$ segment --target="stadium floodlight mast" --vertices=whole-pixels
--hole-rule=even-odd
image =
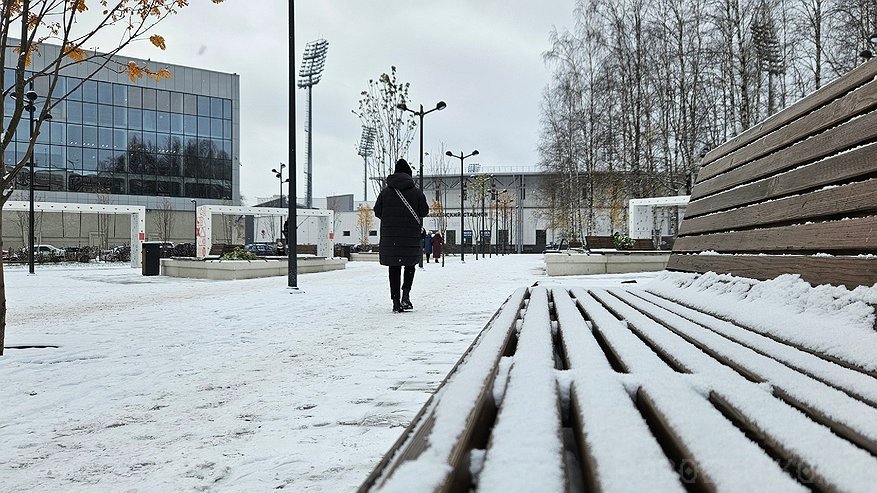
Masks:
[[[298,88],[308,88],[307,135],[308,133],[307,150],[306,208],[313,208],[312,188],[313,145],[312,130],[312,89],[321,79],[327,56],[328,42],[324,39],[307,42],[299,72]]]
[[[368,158],[372,155],[374,150],[375,128],[368,126],[363,126],[361,138],[358,148],[358,155],[364,158],[364,165],[363,200],[367,202],[368,164]]]

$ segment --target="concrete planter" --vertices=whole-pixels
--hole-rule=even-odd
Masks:
[[[228,280],[247,279],[276,276],[286,276],[288,272],[288,261],[284,258],[252,260],[204,260],[171,258],[161,260],[161,274],[165,276],[217,280]],[[298,257],[298,274],[345,269],[347,259],[341,258],[307,257]]]
[[[586,254],[572,253],[549,253],[545,254],[546,273],[550,276],[579,275],[625,273],[659,271],[665,270],[671,252],[657,252],[637,251],[635,252],[606,252]]]

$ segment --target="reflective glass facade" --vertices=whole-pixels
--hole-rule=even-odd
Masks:
[[[34,153],[35,172],[34,189],[48,191],[201,198],[224,200],[232,200],[233,158],[233,105],[230,99],[116,83],[88,80],[64,100],[58,102],[51,111],[52,120],[43,124]],[[15,135],[15,146],[10,146],[3,157],[8,166],[24,156],[29,138],[29,120],[25,112]],[[73,77],[61,77],[53,93],[59,97],[83,81]],[[18,185],[27,186],[27,172],[17,175]],[[34,89],[42,97],[48,90],[37,83]],[[10,115],[14,101],[6,99],[6,114]],[[6,81],[14,80],[12,70],[6,69]]]

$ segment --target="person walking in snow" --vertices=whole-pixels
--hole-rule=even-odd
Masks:
[[[432,231],[427,231],[424,233],[423,244],[423,250],[425,254],[425,262],[428,263],[430,262],[430,256],[433,251],[432,236]]]
[[[439,259],[441,258],[444,241],[442,234],[437,230],[433,235],[431,239],[432,243],[432,252],[436,263],[439,263]]]
[[[422,257],[423,240],[421,236],[422,228],[422,218],[428,215],[429,207],[423,193],[415,187],[410,166],[404,159],[398,159],[393,173],[386,178],[387,186],[381,191],[374,205],[374,213],[381,221],[380,229],[379,258],[380,264],[389,267],[390,294],[394,312],[402,312],[413,308],[410,297],[416,267]],[[400,279],[404,266],[404,280]]]

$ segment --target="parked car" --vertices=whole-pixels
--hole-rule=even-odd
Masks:
[[[66,251],[51,245],[34,245],[34,257],[42,261],[60,261],[65,259]]]
[[[271,256],[276,255],[276,246],[272,244],[258,243],[244,245],[246,250],[259,256]]]

